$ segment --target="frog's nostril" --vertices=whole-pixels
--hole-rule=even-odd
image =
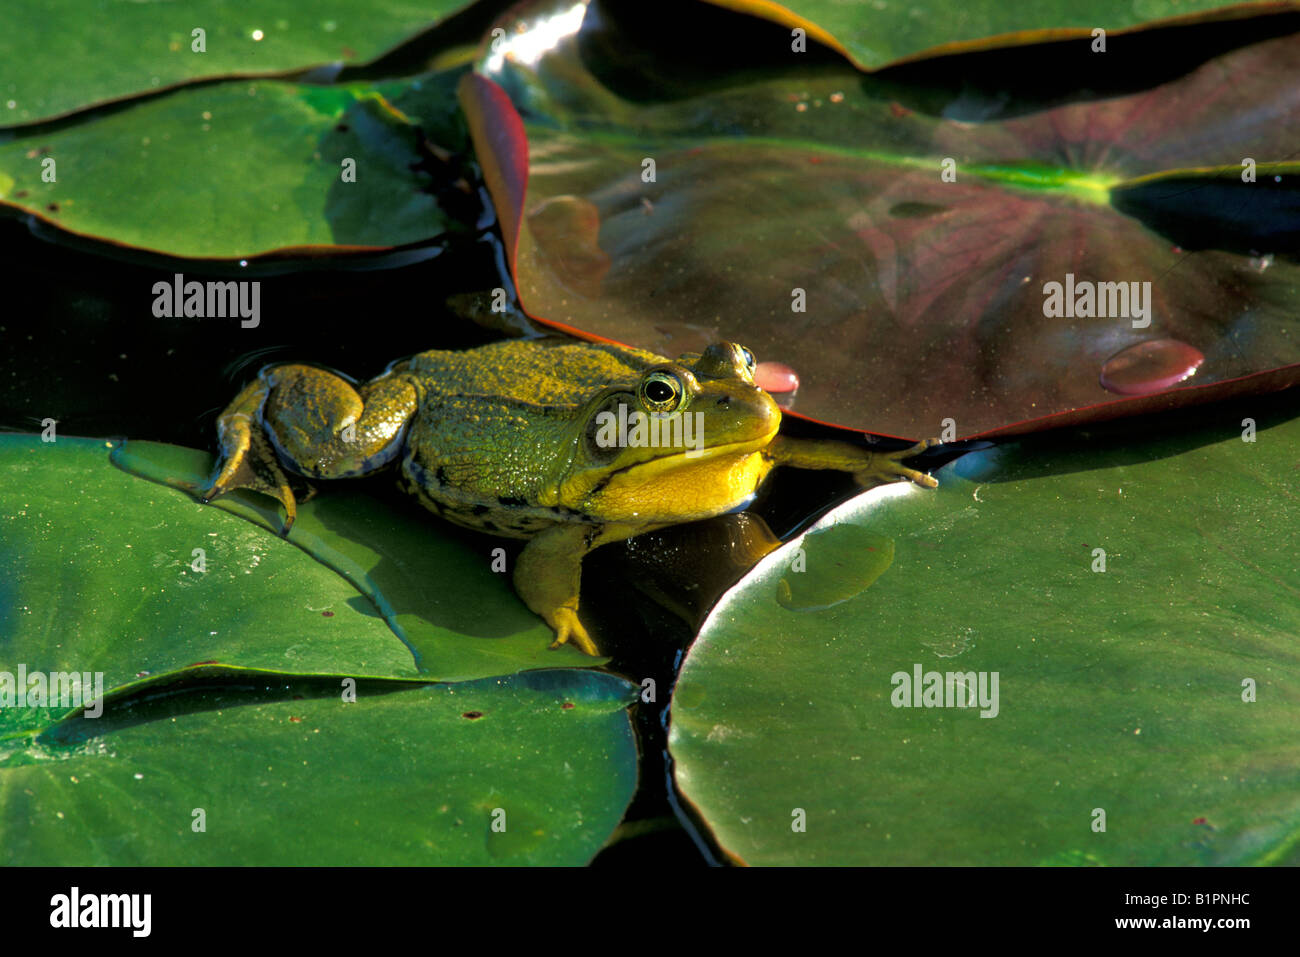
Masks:
[[[729,396],[722,396],[717,401],[717,405],[726,407],[725,406],[729,405],[731,400]]]

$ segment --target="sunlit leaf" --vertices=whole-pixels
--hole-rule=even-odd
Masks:
[[[673,700],[670,739],[678,785],[727,852],[751,864],[999,864],[1214,865],[1296,862],[1300,815],[1300,691],[1300,563],[1293,544],[1300,503],[1293,491],[1300,423],[1294,401],[1287,412],[1260,408],[1247,427],[1228,419],[1154,430],[1148,440],[1071,432],[1060,440],[974,452],[938,472],[938,491],[893,486],[866,492],[825,517],[807,536],[770,555],[715,609],[685,661]],[[942,675],[945,708],[913,705],[917,672]],[[966,704],[957,689],[984,692],[983,704]]]

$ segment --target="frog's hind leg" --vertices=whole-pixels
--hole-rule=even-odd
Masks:
[[[358,476],[383,468],[397,456],[418,400],[414,386],[402,375],[387,376],[357,388],[342,377],[316,367],[301,365],[283,365],[266,368],[217,419],[222,457],[211,483],[199,493],[206,501],[235,488],[246,488],[273,496],[285,507],[285,534],[296,517],[296,502],[288,480],[289,474],[326,479]]]
[[[255,381],[244,388],[217,420],[221,458],[207,486],[195,489],[204,504],[233,489],[248,489],[269,495],[277,499],[286,509],[282,534],[287,534],[296,517],[296,500],[286,475],[279,462],[274,449],[260,425],[260,411],[266,396],[266,387],[259,381]]]

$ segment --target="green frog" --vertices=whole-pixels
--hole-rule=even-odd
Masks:
[[[900,463],[937,443],[933,438],[897,452],[879,453],[842,441],[802,439],[778,435],[782,412],[768,393],[754,385],[755,357],[744,346],[724,341],[673,360],[616,344],[543,339],[503,341],[464,351],[428,351],[394,364],[364,385],[318,367],[300,364],[269,365],[218,417],[221,457],[210,484],[199,492],[204,502],[238,487],[275,496],[285,509],[284,535],[295,521],[296,501],[288,480],[348,478],[395,466],[405,489],[445,520],[487,533],[528,540],[514,568],[516,593],[555,630],[554,648],[570,641],[589,655],[599,653],[578,615],[581,561],[591,550],[656,528],[710,517],[745,507],[773,467],[847,470],[863,485],[902,480],[933,488],[937,481]]]

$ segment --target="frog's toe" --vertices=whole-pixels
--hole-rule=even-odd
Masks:
[[[899,481],[903,480],[910,481],[919,486],[927,488],[938,488],[938,481],[927,474],[897,464],[888,474],[888,481]]]
[[[222,457],[210,481],[204,486],[195,488],[194,492],[205,505],[223,494],[238,489],[246,489],[271,496],[283,505],[285,516],[280,533],[286,537],[296,518],[296,498],[269,442],[259,429],[252,428],[246,416],[231,416],[220,422]]]
[[[910,481],[922,487],[931,488],[938,488],[938,481],[931,476],[901,464],[902,460],[911,458],[941,443],[935,438],[929,438],[907,448],[887,453],[874,453],[870,467],[855,473],[855,480],[861,485],[869,485],[881,482]]]
[[[580,650],[591,656],[599,656],[599,651],[579,619],[575,610],[567,607],[560,607],[550,617],[550,623],[555,630],[557,636],[550,646],[553,650],[571,641]]]
[[[912,457],[941,444],[940,439],[931,437],[921,441],[910,447],[890,454],[890,458],[904,459]]]
[[[274,486],[260,483],[244,482],[225,485],[213,483],[204,488],[196,488],[194,492],[203,504],[209,504],[215,499],[228,492],[242,488],[263,493],[276,499],[285,510],[279,535],[287,537],[296,519],[296,498],[287,483]]]

